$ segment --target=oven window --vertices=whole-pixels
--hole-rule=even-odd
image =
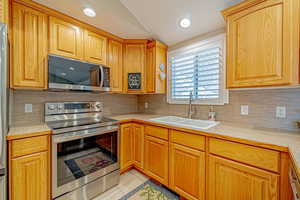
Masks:
[[[67,59],[59,57],[53,56],[49,56],[48,60],[49,72],[49,83],[64,84],[79,85],[90,86],[94,86],[98,87],[100,84],[100,67],[101,66],[88,63],[84,63],[79,61]]]
[[[57,181],[58,187],[90,174],[103,169],[113,164],[117,163],[117,154],[118,150],[117,145],[117,132],[109,133],[102,135],[85,138],[57,144]]]

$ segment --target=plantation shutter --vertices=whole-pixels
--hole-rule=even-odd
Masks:
[[[169,56],[170,76],[169,75],[170,83],[170,88],[169,86],[170,94],[170,99],[174,101],[180,101],[189,99],[190,92],[192,92],[194,100],[199,100],[199,104],[202,101],[206,101],[206,103],[212,102],[212,104],[215,102],[221,102],[224,96],[223,97],[224,92],[221,90],[225,89],[223,81],[223,66],[224,68],[223,42],[219,42],[212,45],[199,46],[192,48],[188,49],[188,51],[175,54]]]

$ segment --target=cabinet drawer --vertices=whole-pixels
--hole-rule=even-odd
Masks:
[[[212,138],[209,141],[209,149],[210,153],[224,157],[257,167],[264,169],[270,170],[275,172],[279,172],[279,162],[280,156],[279,152],[274,151],[251,146],[223,140]]]
[[[192,134],[191,134],[184,132],[179,131],[171,130],[170,137],[171,142],[183,145],[189,147],[199,150],[204,150],[205,148],[205,137],[203,136]]]
[[[38,137],[34,137],[23,139],[15,140],[11,141],[11,149],[12,157],[17,157],[26,155],[43,151],[47,151],[48,149],[48,136],[40,136]]]
[[[152,136],[158,138],[166,140],[168,140],[168,129],[154,126],[147,126],[146,125],[145,130],[146,135]]]

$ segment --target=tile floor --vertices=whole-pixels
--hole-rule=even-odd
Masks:
[[[126,173],[121,175],[119,185],[109,190],[97,197],[92,200],[118,200],[129,192],[131,191],[148,180],[149,179],[142,174],[135,170],[130,170],[132,171],[126,172]]]

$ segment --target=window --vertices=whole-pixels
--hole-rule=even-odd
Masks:
[[[228,92],[225,88],[225,55],[224,42],[225,44],[224,34],[222,34],[204,41],[201,41],[183,48],[172,51],[168,53],[168,99],[167,97],[168,103],[175,104],[184,104],[188,103],[190,93],[192,93],[193,101],[194,104],[221,105],[228,103]]]

